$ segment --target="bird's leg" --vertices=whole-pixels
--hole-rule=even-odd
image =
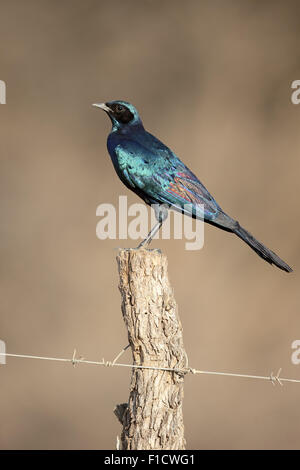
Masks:
[[[150,244],[152,240],[155,235],[160,229],[162,225],[162,222],[158,222],[150,231],[145,239],[138,245],[137,250],[145,245],[146,245]]]
[[[158,221],[150,231],[145,239],[138,245],[137,249],[150,244],[152,240],[155,235],[160,229],[164,221],[167,219],[168,215],[168,206],[164,204],[162,205],[155,204],[153,207],[154,208],[156,220]]]

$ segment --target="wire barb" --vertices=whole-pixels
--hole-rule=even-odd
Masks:
[[[278,385],[283,386],[282,380],[280,378],[280,374],[282,370],[281,368],[280,368],[275,376],[274,377],[273,372],[271,372],[270,377],[271,382],[274,387],[276,384],[280,384]],[[285,380],[284,378],[283,380]]]
[[[123,354],[130,346],[130,344],[126,345],[128,346],[125,346],[115,358],[112,363],[114,365],[116,362]]]
[[[76,357],[76,349],[74,349],[73,354],[71,361],[71,362],[73,366],[74,367],[81,362],[85,362],[84,359],[84,357],[80,356],[78,360]]]

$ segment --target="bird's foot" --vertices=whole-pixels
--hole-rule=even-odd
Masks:
[[[136,249],[139,249],[149,245],[151,243],[152,239],[151,237],[150,240],[148,236],[147,238],[142,241],[137,247]]]

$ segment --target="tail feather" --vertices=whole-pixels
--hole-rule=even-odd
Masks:
[[[286,263],[282,260],[273,252],[264,245],[257,240],[246,230],[237,223],[235,227],[232,231],[240,238],[252,248],[259,256],[269,263],[275,265],[279,268],[287,272],[293,272],[292,268]]]

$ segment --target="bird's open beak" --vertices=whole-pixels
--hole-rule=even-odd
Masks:
[[[100,108],[107,112],[111,112],[111,110],[108,106],[107,107],[105,103],[96,103],[92,105],[99,108]]]

